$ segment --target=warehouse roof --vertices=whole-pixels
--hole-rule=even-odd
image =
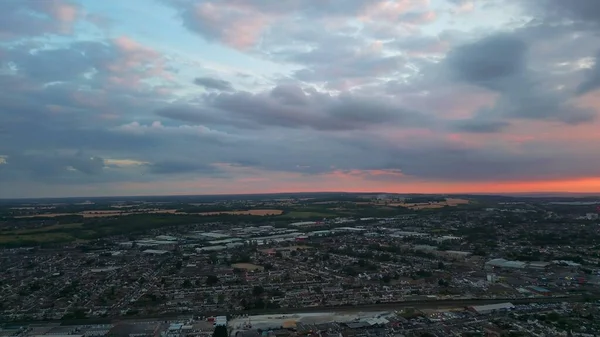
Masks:
[[[476,306],[472,306],[471,309],[479,313],[487,313],[496,310],[511,309],[515,307],[512,303],[500,303],[484,305]]]

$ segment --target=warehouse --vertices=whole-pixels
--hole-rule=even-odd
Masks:
[[[506,302],[508,303],[501,303],[485,305],[477,306],[472,306],[468,309],[478,314],[487,314],[495,312],[506,311],[514,309],[516,307],[511,303]]]
[[[147,249],[148,250],[144,250],[143,253],[148,254],[159,255],[163,255],[168,253],[168,251],[163,250]]]
[[[485,267],[490,268],[496,268],[517,269],[522,269],[526,267],[526,263],[519,261],[512,261],[500,258],[496,259],[493,259],[485,263]]]

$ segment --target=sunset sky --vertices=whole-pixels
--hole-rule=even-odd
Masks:
[[[600,0],[92,0],[0,0],[0,198],[27,197],[247,193],[337,191],[427,193],[600,192],[600,36]]]

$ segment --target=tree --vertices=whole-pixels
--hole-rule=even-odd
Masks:
[[[212,337],[228,337],[227,327],[225,326],[217,326],[213,332],[213,333]]]
[[[191,282],[189,282],[191,281],[186,279],[182,284],[182,287],[185,288],[191,288],[192,286]]]
[[[255,296],[259,296],[263,294],[264,292],[264,288],[260,286],[254,286],[253,289],[252,294]]]
[[[445,269],[445,266],[443,262],[441,261],[439,261],[438,264],[438,269],[442,270]]]
[[[213,275],[208,275],[207,280],[206,278],[206,283],[208,286],[212,286],[220,282],[217,276]]]
[[[182,267],[183,262],[180,260],[178,261],[177,261],[175,266],[176,268],[177,269],[181,269]]]

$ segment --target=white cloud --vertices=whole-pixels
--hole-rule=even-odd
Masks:
[[[104,163],[106,167],[113,168],[125,168],[149,165],[150,163],[145,161],[141,161],[130,159],[104,159]]]

